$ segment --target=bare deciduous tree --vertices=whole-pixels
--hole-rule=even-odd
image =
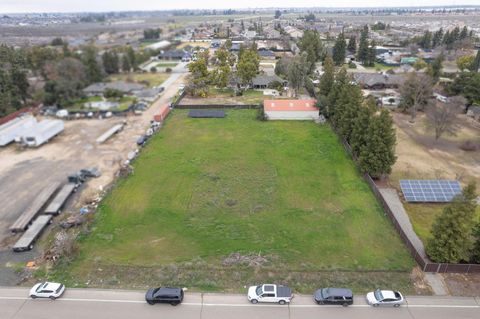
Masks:
[[[441,136],[445,134],[455,136],[459,128],[460,128],[457,122],[457,116],[461,111],[461,107],[465,105],[466,100],[462,97],[451,97],[447,103],[436,101],[429,104],[426,109],[427,129],[434,131],[435,135],[435,139],[438,140]]]
[[[432,95],[432,89],[433,83],[431,78],[427,75],[421,74],[411,73],[405,81],[400,89],[402,101],[402,106],[404,110],[409,110],[411,114],[411,118],[412,122],[414,121],[418,110],[424,108],[428,103],[428,101]]]

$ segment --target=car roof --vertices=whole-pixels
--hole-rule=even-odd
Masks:
[[[396,297],[394,292],[389,290],[382,290],[381,292],[384,299],[397,299],[397,297]]]
[[[353,294],[351,290],[346,288],[326,288],[326,293],[330,296],[338,296],[353,297]]]
[[[165,295],[179,295],[181,292],[181,288],[173,287],[159,287],[156,293],[157,296],[158,294]]]

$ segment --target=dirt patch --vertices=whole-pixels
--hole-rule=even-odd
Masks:
[[[480,128],[474,123],[463,115],[459,117],[460,124],[462,128],[455,137],[442,137],[436,142],[431,132],[426,131],[425,126],[425,116],[421,113],[414,124],[409,122],[409,115],[398,113],[392,113],[397,130],[397,143],[396,152],[398,158],[390,178],[390,183],[392,187],[399,188],[398,181],[401,179],[415,178],[420,179],[424,178],[441,179],[457,179],[463,182],[467,182],[472,178],[480,184],[480,151],[466,152],[459,147],[468,140],[480,142]]]
[[[458,296],[480,296],[480,274],[443,274],[444,281],[446,284],[451,295]]]

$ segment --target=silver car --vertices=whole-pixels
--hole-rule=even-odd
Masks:
[[[404,298],[400,292],[396,291],[386,290],[382,290],[378,289],[368,293],[366,297],[368,304],[375,307],[382,306],[389,306],[398,307],[405,302]]]

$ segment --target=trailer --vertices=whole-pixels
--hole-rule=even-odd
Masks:
[[[52,222],[53,215],[41,215],[35,219],[35,220],[29,228],[21,237],[15,244],[13,247],[13,251],[18,252],[26,251],[32,249],[35,241],[36,241],[48,224]]]
[[[59,187],[60,183],[56,182],[57,183],[52,183],[43,189],[25,210],[15,222],[10,226],[9,230],[14,233],[25,231],[41,209],[43,208],[48,201],[55,193]]]
[[[101,144],[108,140],[109,138],[123,129],[124,124],[122,123],[118,124],[117,124],[101,135],[101,136],[97,138],[96,142],[99,144]]]
[[[19,137],[20,143],[28,147],[38,147],[49,141],[51,139],[62,132],[64,129],[64,122],[60,120],[45,120],[40,122],[30,130],[24,133]]]
[[[16,137],[22,134],[26,130],[32,127],[37,123],[36,119],[32,116],[26,116],[22,117],[18,117],[0,126],[0,146],[4,146],[14,141]]]
[[[58,215],[59,214],[61,209],[69,197],[75,190],[77,186],[76,184],[72,183],[66,183],[60,190],[51,202],[47,207],[44,212],[44,214]]]

